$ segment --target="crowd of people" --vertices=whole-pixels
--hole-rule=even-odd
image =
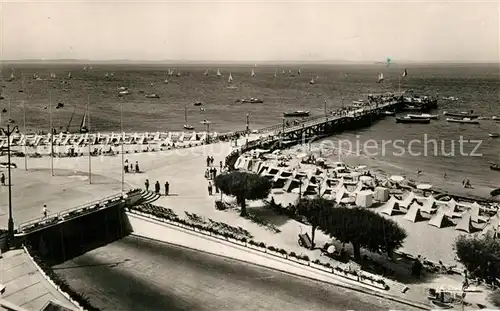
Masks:
[[[157,182],[156,180],[154,188],[155,186],[154,192],[160,195],[161,195],[161,186],[158,180]],[[164,195],[167,196],[169,195],[169,183],[167,180],[164,184]],[[146,179],[145,182],[145,190],[148,191],[149,191],[150,184],[149,179]]]

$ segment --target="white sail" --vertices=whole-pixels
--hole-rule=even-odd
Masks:
[[[256,76],[254,69],[252,68],[251,76],[254,77]]]
[[[312,78],[309,83],[311,84],[315,84],[315,82],[314,78]]]
[[[277,68],[273,76],[275,79],[277,76]]]
[[[168,78],[165,78],[164,83],[167,84],[169,83]]]
[[[282,70],[282,75],[285,75],[285,70]]]
[[[222,75],[219,69],[217,69],[217,76],[219,77],[223,76]]]
[[[383,73],[380,73],[378,77],[378,82],[380,82],[384,80],[384,76]]]
[[[71,79],[72,75],[70,71],[68,74],[68,79]]]
[[[300,67],[297,72],[298,75],[302,74],[301,73]]]
[[[228,80],[228,83],[230,83],[234,80],[233,79],[231,72],[230,72]]]
[[[11,81],[15,79],[14,72],[15,71],[12,71],[9,78],[9,81]]]
[[[208,75],[209,70],[207,68],[206,71],[204,73],[205,76],[209,76]]]

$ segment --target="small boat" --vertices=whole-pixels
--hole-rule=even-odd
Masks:
[[[125,91],[120,91],[118,95],[120,97],[125,95],[129,95],[131,93],[127,90],[123,90]]]
[[[395,115],[395,111],[384,111],[381,113],[387,116],[393,116]]]
[[[315,84],[315,81],[313,77],[309,82],[310,85],[311,83],[311,85]]]
[[[205,72],[204,71],[204,76],[208,76],[208,74],[209,70],[207,68]]]
[[[79,132],[83,134],[86,133],[88,133],[87,120],[86,121],[88,108],[88,102],[87,104],[87,108],[84,113],[84,115],[81,122]]]
[[[425,118],[415,119],[407,116],[405,117],[397,117],[396,119],[396,123],[409,123],[424,124],[428,124],[430,123],[430,119],[429,118]]]
[[[378,76],[377,82],[379,83],[383,81],[384,80],[384,76],[383,73],[380,73]]]
[[[194,127],[188,124],[187,117],[187,106],[185,106],[185,123],[183,127],[185,129],[189,130],[193,130],[194,128]]]
[[[164,81],[165,84],[168,84],[169,82],[167,77]]]
[[[500,165],[492,163],[491,165],[490,163],[490,168],[491,170],[500,171]]]
[[[460,117],[465,118],[474,119],[479,117],[480,116],[472,113],[464,112],[457,113],[449,112],[444,112],[443,114],[447,116],[456,117]]]
[[[497,138],[500,137],[500,133],[489,133],[489,135],[488,133],[489,137],[493,138]]]
[[[228,79],[228,83],[232,83],[233,81],[232,73],[230,72]]]
[[[500,120],[500,117],[494,116],[490,118],[493,120]]]
[[[179,77],[181,77],[181,73],[179,72],[177,72],[176,76]]]
[[[438,115],[424,114],[414,115],[416,114],[409,114],[407,115],[409,118],[418,119],[427,119],[425,118],[432,119],[438,119]]]
[[[284,112],[283,115],[285,117],[304,117],[309,116],[309,111],[297,110],[299,111],[289,112]]]
[[[221,77],[222,75],[219,69],[217,69],[217,77]]]
[[[470,124],[479,124],[479,121],[470,119],[470,118],[457,119],[453,118],[447,118],[446,121],[449,122],[457,123]]]
[[[192,105],[196,106],[200,106],[204,103],[200,102],[196,102]]]
[[[411,111],[420,112],[422,111],[422,107],[419,106],[407,105],[401,110],[406,111]]]
[[[155,94],[149,94],[144,97],[154,99],[159,99],[160,97],[159,95]]]
[[[252,67],[251,76],[252,77],[256,77],[256,75],[254,70]]]
[[[256,98],[249,98],[251,99],[246,99],[238,100],[235,102],[248,103],[263,103],[263,100]]]
[[[450,96],[448,97],[442,97],[443,100],[447,100],[456,101],[459,99],[456,97]]]

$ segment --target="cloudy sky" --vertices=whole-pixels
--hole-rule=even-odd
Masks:
[[[52,0],[15,1],[1,0],[1,58],[5,60],[20,59],[74,59],[111,60],[115,59],[150,60],[267,61],[285,61],[289,60],[312,61],[337,60],[360,61],[384,61],[387,57],[402,61],[437,61],[500,62],[499,18],[500,10],[498,2],[421,1],[417,2],[366,1],[362,2],[306,1],[132,1]]]

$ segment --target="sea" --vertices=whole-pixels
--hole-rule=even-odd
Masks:
[[[195,126],[195,131],[207,130],[201,120],[211,120],[210,131],[222,133],[246,129],[247,119],[251,130],[282,123],[283,111],[309,110],[312,116],[322,116],[326,111],[332,111],[372,94],[376,95],[388,92],[412,91],[416,95],[438,96],[438,109],[429,113],[440,116],[429,125],[415,124],[397,124],[392,117],[385,118],[366,128],[311,142],[308,146],[313,149],[321,149],[323,157],[333,160],[343,158],[376,160],[393,169],[394,173],[422,171],[429,179],[438,178],[469,179],[472,184],[493,188],[500,188],[500,173],[489,169],[490,162],[500,163],[500,139],[489,138],[488,133],[500,132],[500,124],[492,120],[480,120],[480,124],[447,123],[443,111],[458,112],[471,110],[484,117],[500,116],[500,73],[498,64],[316,64],[259,65],[144,64],[3,64],[0,106],[3,126],[7,118],[13,120],[28,132],[49,130],[51,120],[54,127],[63,130],[78,131],[87,106],[90,112],[86,121],[92,132],[120,132],[122,115],[124,131],[134,132],[182,131],[186,116],[189,124]],[[262,99],[263,103],[243,104],[237,100],[251,97]],[[118,98],[119,87],[127,87],[132,94]],[[377,83],[378,73],[384,73],[384,81]],[[145,98],[149,94],[158,94],[158,99]],[[449,96],[458,97],[456,101],[442,99]],[[14,81],[6,81],[13,71]],[[174,72],[174,76],[166,76],[169,70]],[[233,83],[228,82],[229,73],[233,78]],[[194,106],[194,102],[202,102],[202,106]],[[407,76],[401,77],[406,68]],[[57,78],[49,78],[52,72]],[[64,106],[56,109],[58,103]]]

